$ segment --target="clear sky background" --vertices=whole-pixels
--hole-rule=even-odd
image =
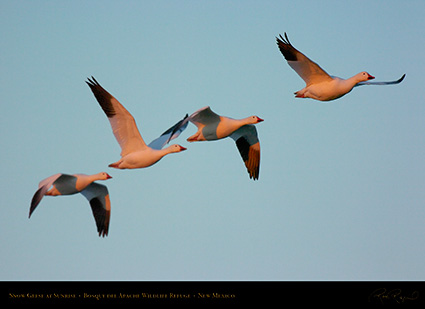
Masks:
[[[1,1],[0,5],[0,68],[1,118],[0,275],[0,280],[425,280],[425,104],[424,95],[425,1],[393,1]],[[257,115],[266,120],[257,126],[262,149],[260,181],[250,180],[233,140],[188,144],[185,139],[197,130],[191,123],[177,141],[189,150],[169,155],[151,168],[136,170],[113,170],[106,165],[119,159],[120,148],[113,135],[108,121],[85,82],[91,74],[132,113],[145,140],[150,142],[186,114],[208,105],[217,113],[235,118]],[[394,80],[406,73],[406,79],[397,86],[364,86],[331,103],[293,98],[293,92],[304,87],[304,81],[286,64],[276,45],[275,36],[286,31],[294,46],[316,61],[330,74],[346,78],[365,70],[380,80]],[[40,180],[58,172],[91,174],[106,170],[114,178],[105,182],[109,189],[112,206],[109,236],[99,239],[89,205],[82,195],[63,197],[45,197],[30,220],[28,214],[30,202]]]

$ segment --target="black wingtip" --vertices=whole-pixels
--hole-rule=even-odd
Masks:
[[[284,33],[284,37],[280,34],[279,33],[280,40],[277,36],[276,38],[278,45],[280,41],[281,42],[287,45],[291,45],[291,44],[287,35],[285,31]]]
[[[95,76],[91,76],[91,77],[95,84],[100,85],[98,81],[93,77]]]
[[[99,85],[99,84],[93,76],[90,77],[92,78],[88,77],[86,83],[90,86],[92,86]]]
[[[110,118],[116,115],[116,113],[113,106],[111,102],[111,100],[113,97],[110,93],[105,90],[93,76],[92,75],[90,80],[88,77],[86,82],[89,87],[103,110],[108,118]]]
[[[92,78],[88,77],[86,82],[85,80],[85,82],[90,86],[100,86],[99,82],[92,76],[90,77]]]
[[[34,202],[34,198],[33,200],[30,207],[29,214],[28,218],[30,218],[32,214],[38,205],[41,199],[36,202]],[[39,191],[36,192],[39,193]]]
[[[276,37],[278,47],[284,57],[287,61],[297,61],[297,50],[292,46],[286,33],[285,31],[284,33],[285,39],[280,33],[279,35],[280,39]]]
[[[38,204],[36,205],[31,205],[29,212],[28,218],[29,220],[32,214],[36,208]]]
[[[286,31],[284,34],[285,38],[289,45],[290,44],[291,44],[288,37]]]
[[[86,82],[85,80],[86,83],[89,87],[93,87],[94,86],[94,82],[89,78],[87,78]]]
[[[104,238],[106,236],[108,236],[108,231],[102,230],[100,231],[99,232],[99,237],[103,237]]]
[[[284,42],[284,39],[280,33],[278,38],[277,36],[276,39],[278,45],[280,43],[278,42],[283,42],[284,44],[283,40]]]
[[[40,187],[35,193],[31,201],[28,218],[30,218],[32,214],[37,207],[41,201],[46,191],[47,191],[45,187]]]

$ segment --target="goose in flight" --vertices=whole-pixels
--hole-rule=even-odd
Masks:
[[[376,78],[366,72],[359,73],[348,79],[344,79],[328,75],[321,67],[292,46],[286,33],[284,33],[285,39],[279,34],[280,38],[276,38],[279,49],[291,68],[295,70],[298,74],[306,83],[306,87],[294,93],[297,98],[311,98],[316,100],[325,101],[334,100],[343,96],[351,91],[354,87],[364,85],[388,85],[400,83],[404,78],[405,74],[399,79],[395,81],[385,82],[370,82],[369,80]]]
[[[157,162],[167,154],[180,152],[186,150],[186,148],[176,144],[167,147],[162,150],[163,146],[179,135],[184,130],[188,123],[181,120],[148,145],[144,141],[137,127],[133,116],[121,105],[119,101],[108,92],[93,78],[86,81],[98,102],[108,118],[114,134],[121,148],[121,159],[114,163],[109,164],[109,167],[120,169],[132,169],[149,167]]]
[[[244,162],[250,177],[254,180],[259,179],[260,155],[260,145],[256,129],[254,125],[264,120],[256,116],[252,116],[241,119],[234,119],[227,117],[221,116],[213,112],[209,106],[197,110],[185,120],[191,122],[197,126],[198,130],[195,134],[186,139],[190,142],[203,141],[210,141],[222,139],[230,136],[236,143],[236,145]]]
[[[104,172],[92,175],[78,174],[71,175],[59,173],[51,176],[43,180],[39,183],[39,188],[35,193],[30,204],[29,218],[44,196],[72,195],[80,192],[89,201],[93,214],[99,235],[104,237],[108,235],[111,208],[108,190],[106,186],[99,184],[93,181],[100,180],[104,180],[112,178],[111,176]]]

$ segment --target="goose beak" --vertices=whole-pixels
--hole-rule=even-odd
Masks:
[[[369,74],[368,75],[368,80],[376,79],[375,78],[375,77]]]
[[[180,146],[180,151],[183,151],[188,149],[182,146]]]
[[[112,175],[111,177],[108,173],[107,175],[107,179],[111,179],[112,177]]]
[[[260,123],[258,122],[262,122],[265,120],[263,119],[262,119],[258,117],[257,118],[257,122]]]

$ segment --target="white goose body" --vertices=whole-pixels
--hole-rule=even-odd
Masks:
[[[92,183],[97,180],[105,180],[111,178],[108,174],[104,173],[100,173],[98,174],[89,175],[83,174],[75,174],[71,175],[63,174],[56,174],[40,182],[39,186],[51,186],[51,189],[47,191],[45,195],[51,196],[66,195],[70,195],[78,193],[84,190],[88,186]]]
[[[168,154],[175,152],[179,152],[183,150],[181,146],[177,145],[172,145],[166,148],[158,150],[150,147],[147,147],[139,151],[135,151],[123,156],[119,161],[110,164],[109,166],[114,168],[123,169],[130,169],[145,168],[153,165],[156,163]]]
[[[187,126],[187,122],[184,121],[188,115],[166,131],[159,137],[147,145],[144,141],[137,127],[133,117],[124,107],[121,103],[108,92],[93,77],[86,82],[92,91],[99,104],[105,113],[109,120],[115,137],[121,148],[121,159],[114,163],[109,164],[109,167],[120,169],[128,169],[145,168],[154,164],[167,154],[180,152],[187,149],[175,144],[163,149],[163,146],[179,135]]]
[[[30,207],[29,216],[30,217],[44,196],[50,196],[71,195],[80,193],[86,197],[90,204],[97,227],[99,236],[104,236],[108,234],[111,207],[110,203],[109,194],[106,186],[94,182],[97,180],[106,180],[112,178],[111,176],[104,172],[93,175],[79,174],[73,174],[73,175],[58,173],[40,181],[38,190],[35,193],[32,199]]]
[[[191,121],[197,125],[198,129],[197,133],[186,139],[190,142],[199,141],[208,141],[219,140],[228,137],[242,126],[250,124],[246,119],[239,120],[226,117],[220,115],[219,120],[216,124],[212,125],[206,125],[202,123]]]
[[[348,79],[344,79],[330,75],[323,70],[319,65],[311,60],[302,53],[293,47],[286,34],[284,39],[280,34],[280,38],[276,38],[279,49],[291,68],[295,70],[298,74],[306,83],[306,87],[294,93],[296,98],[310,98],[321,101],[329,101],[337,99],[350,92],[354,87],[364,85],[388,85],[400,83],[404,78],[405,74],[399,79],[395,81],[383,82],[369,82],[367,81],[376,78],[365,72],[361,72]]]
[[[196,125],[198,129],[197,133],[186,139],[190,142],[199,141],[209,141],[222,139],[228,137],[237,130],[243,126],[257,123],[263,121],[262,119],[256,116],[251,116],[246,118],[240,119],[235,119],[223,116],[218,115],[211,110],[209,106],[202,108],[195,112],[190,116],[189,116],[188,120]]]
[[[295,93],[296,97],[301,98],[310,98],[321,101],[329,101],[337,99],[343,96],[351,91],[358,82],[363,81],[358,77],[361,77],[356,75],[348,79],[344,79],[337,77],[332,77],[332,80],[326,80],[322,82],[312,84]]]

